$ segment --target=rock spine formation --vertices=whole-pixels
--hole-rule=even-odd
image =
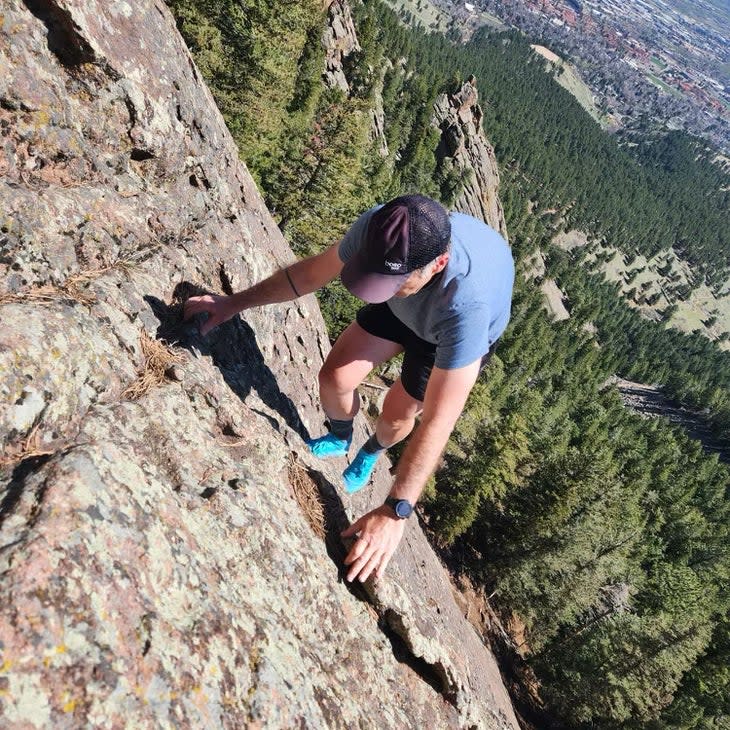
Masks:
[[[323,73],[323,83],[330,88],[337,88],[349,95],[351,91],[345,71],[345,63],[351,54],[361,50],[349,5],[342,0],[335,0],[328,6],[327,23],[322,38],[322,44],[325,50],[325,69]],[[378,81],[375,85],[373,96],[374,105],[370,110],[371,123],[370,128],[370,139],[377,143],[378,153],[383,157],[388,157],[389,153],[385,132],[385,118],[382,100],[382,91],[383,79],[386,69],[379,69]]]
[[[499,175],[497,163],[493,148],[486,139],[482,127],[483,113],[478,103],[478,94],[475,80],[473,76],[454,94],[441,94],[434,104],[434,125],[441,130],[441,141],[436,155],[442,159],[447,157],[460,173],[464,188],[453,205],[455,209],[483,220],[500,232],[503,237],[508,238],[502,205],[498,197]]]

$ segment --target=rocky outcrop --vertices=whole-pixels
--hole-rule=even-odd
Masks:
[[[325,50],[325,67],[322,77],[323,83],[330,88],[337,88],[349,95],[352,91],[345,71],[345,62],[351,54],[361,50],[349,4],[344,0],[335,0],[328,6],[327,23],[322,38],[322,44]],[[381,157],[388,157],[389,151],[385,131],[385,118],[382,99],[383,78],[387,68],[383,67],[374,85],[372,98],[373,104],[370,110],[370,140],[376,144],[377,150]]]
[[[344,69],[344,62],[351,53],[361,50],[358,40],[349,4],[344,0],[334,0],[329,5],[327,17],[327,23],[322,38],[322,44],[326,53],[323,80],[325,84],[331,88],[338,88],[349,94],[349,86]]]
[[[494,150],[487,140],[482,129],[483,113],[478,103],[476,81],[472,75],[456,94],[441,94],[434,104],[434,125],[441,130],[441,140],[436,156],[442,160],[448,159],[448,164],[458,170],[464,187],[453,205],[455,209],[483,220],[500,232],[503,237],[508,238],[502,206],[498,196],[499,174]]]
[[[387,66],[384,66],[381,70],[373,91],[373,107],[371,111],[371,116],[372,120],[370,137],[371,141],[376,142],[378,151],[381,157],[388,157],[390,153],[385,132],[385,117],[382,93]]]
[[[242,288],[293,258],[247,172],[162,0],[116,1],[6,0],[0,19],[0,243],[2,404],[0,408],[0,724],[4,727],[518,727],[492,657],[452,600],[448,577],[414,521],[380,585],[350,586],[342,580],[341,527],[383,498],[389,484],[387,465],[380,466],[373,490],[352,498],[342,494],[339,477],[344,464],[323,465],[309,458],[302,438],[322,428],[314,383],[328,343],[314,297],[248,312],[201,339],[195,325],[181,322],[181,304],[190,293]]]

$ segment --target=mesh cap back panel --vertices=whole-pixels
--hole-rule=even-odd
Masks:
[[[410,241],[407,265],[408,271],[414,271],[421,268],[446,251],[450,242],[451,226],[447,211],[437,202],[427,197],[420,195],[407,195],[397,199],[402,204],[407,205],[409,212],[409,233]]]

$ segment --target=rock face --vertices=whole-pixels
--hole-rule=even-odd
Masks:
[[[351,53],[361,50],[357,37],[356,32],[349,5],[345,0],[333,0],[328,7],[327,23],[322,38],[322,44],[326,50],[325,67],[323,75],[323,82],[331,88],[338,88],[348,94],[350,90],[344,69],[344,61]]]
[[[377,143],[380,156],[384,158],[388,157],[390,153],[385,132],[385,116],[382,93],[384,83],[384,79],[387,67],[383,67],[380,71],[378,80],[374,87],[373,102],[374,106],[371,110],[371,118],[372,118],[370,139]]]
[[[494,150],[485,138],[481,125],[483,113],[478,103],[476,81],[472,75],[455,95],[441,94],[434,104],[434,123],[441,131],[441,142],[436,155],[442,159],[451,157],[451,163],[461,172],[464,188],[454,205],[455,209],[483,220],[497,230],[506,239],[507,233],[502,206],[498,196],[499,174]]]
[[[337,88],[349,95],[351,90],[345,71],[345,62],[352,53],[361,50],[349,4],[343,0],[334,0],[329,6],[327,16],[327,24],[322,37],[322,44],[325,50],[325,67],[322,76],[323,83],[330,88]],[[385,118],[382,97],[383,80],[387,67],[383,67],[380,71],[375,85],[373,97],[373,106],[370,110],[370,139],[377,144],[378,153],[383,157],[388,157],[389,151],[385,131]]]
[[[337,535],[346,522],[381,501],[389,486],[387,465],[380,465],[374,489],[353,499],[342,494],[339,475],[345,463],[322,466],[309,457],[302,438],[322,428],[314,383],[329,343],[314,298],[247,312],[202,339],[195,324],[181,323],[181,302],[192,293],[242,288],[292,259],[292,254],[266,210],[162,0],[5,0],[0,18],[0,275],[2,406],[0,410],[0,726],[22,728],[121,727],[458,727],[518,727],[491,655],[454,604],[447,576],[414,520],[381,585],[349,586],[341,577],[344,548]]]

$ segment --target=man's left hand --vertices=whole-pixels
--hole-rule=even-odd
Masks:
[[[357,578],[363,583],[374,570],[376,578],[381,578],[402,537],[405,527],[405,521],[397,518],[390,507],[383,505],[362,516],[340,534],[344,538],[358,536],[345,559],[345,565],[350,566],[346,580],[351,581]]]

